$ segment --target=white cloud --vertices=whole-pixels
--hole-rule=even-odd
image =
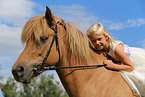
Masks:
[[[1,50],[0,55],[0,62],[3,62],[1,63],[0,64],[4,63],[2,64],[4,64],[9,61],[12,61],[11,58],[15,57],[14,56],[19,54],[19,52],[22,48],[21,39],[20,41],[21,36],[22,28],[10,27],[6,25],[2,24],[0,24],[0,52]],[[6,61],[7,59],[8,61]]]
[[[128,28],[134,27],[138,27],[144,25],[145,23],[145,19],[139,18],[141,19],[128,19],[127,21],[123,22],[117,22],[119,21],[115,22],[117,21],[110,23],[111,24],[107,27],[111,30],[118,30]]]
[[[133,20],[135,19],[129,19],[127,23],[130,24],[129,27],[133,27],[140,26],[145,24],[145,19],[139,19]]]
[[[0,24],[0,33],[1,31],[0,35],[3,39],[4,37],[11,38],[17,38],[20,36],[16,34],[20,34],[22,30],[22,28],[20,27],[11,27],[7,25],[3,24]],[[0,40],[2,40],[1,37]]]
[[[3,77],[5,78],[3,79],[7,78],[6,79],[10,76],[12,75],[11,72],[11,70],[12,66],[18,57],[20,53],[23,49],[23,47],[21,43],[21,38],[20,40],[21,36],[22,28],[20,27],[11,27],[4,24],[0,24],[0,64],[2,65],[1,69],[2,67],[2,70],[0,70],[0,74],[3,75],[7,75]]]
[[[27,20],[25,19],[33,15],[34,13],[32,10],[32,9],[35,5],[35,3],[31,1],[27,0],[0,0],[0,22],[8,23],[15,26],[21,26],[25,24],[23,23]]]
[[[123,23],[119,22],[117,23],[113,23],[109,25],[109,29],[112,30],[116,29],[115,30],[123,29]]]

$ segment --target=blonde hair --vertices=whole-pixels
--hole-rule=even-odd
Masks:
[[[104,26],[100,23],[96,23],[98,24],[94,24],[91,26],[90,27],[87,31],[87,35],[89,38],[90,35],[97,34],[103,34],[103,35],[108,37],[109,40],[112,44],[112,42],[116,42],[117,40],[114,39],[112,35],[108,32],[107,31]]]

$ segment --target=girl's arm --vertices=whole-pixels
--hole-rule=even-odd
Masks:
[[[117,58],[122,62],[120,63],[124,63],[121,65],[119,65],[114,63],[110,60],[105,60],[104,63],[105,64],[107,65],[105,67],[110,69],[117,70],[122,70],[130,72],[134,70],[134,65],[133,64],[127,55],[124,51],[124,46],[122,44],[118,44],[120,45],[116,46],[115,50],[115,54]]]

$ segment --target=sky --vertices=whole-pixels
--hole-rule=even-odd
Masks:
[[[23,50],[25,46],[21,42],[21,33],[24,26],[27,21],[31,18],[37,15],[46,13],[45,12],[46,6],[48,6],[54,14],[55,13],[58,17],[62,17],[65,21],[66,22],[76,22],[80,23],[83,27],[84,29],[83,31],[85,34],[87,30],[92,24],[99,23],[99,22],[103,24],[109,33],[111,33],[115,38],[124,42],[124,44],[128,44],[129,46],[134,47],[145,48],[145,11],[144,13],[145,7],[145,0],[0,0],[0,62],[2,70],[0,70],[0,74],[3,75],[5,79],[9,77],[12,77],[11,70],[12,67],[15,62]]]

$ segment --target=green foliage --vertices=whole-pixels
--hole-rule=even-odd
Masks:
[[[10,78],[9,77],[7,81],[5,85],[4,83],[1,87],[1,90],[4,96],[5,97],[18,97],[16,84],[14,80],[15,79]]]
[[[29,84],[21,84],[15,81],[14,79],[10,78],[8,79],[6,83],[2,85],[1,90],[4,96],[5,97],[68,97],[67,93],[62,89],[61,90],[61,86],[60,86],[58,81],[54,81],[54,76],[53,74],[49,75],[44,74],[42,75],[38,78],[37,79],[33,79],[31,83]]]

